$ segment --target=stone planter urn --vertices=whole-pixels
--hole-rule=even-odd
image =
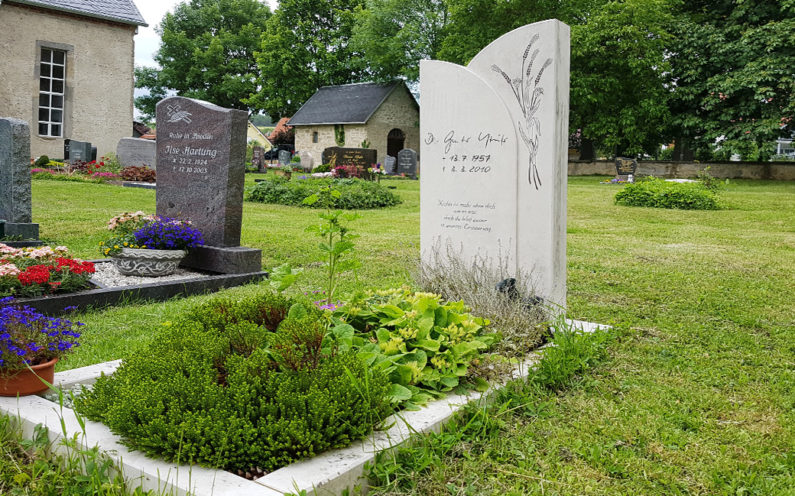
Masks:
[[[184,250],[167,250],[122,248],[122,252],[112,257],[112,261],[121,274],[133,276],[158,277],[173,274],[181,261],[188,253]]]

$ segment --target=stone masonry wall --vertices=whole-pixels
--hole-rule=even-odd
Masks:
[[[91,142],[97,147],[99,156],[114,151],[120,138],[132,136],[133,102],[134,26],[111,23],[42,9],[24,7],[3,2],[0,10],[0,116],[17,118],[28,122],[31,130],[31,154],[35,157],[45,154],[53,158],[62,158],[64,138]],[[66,90],[63,138],[41,138],[38,134],[38,52],[42,45],[67,50],[66,75]]]
[[[712,176],[721,179],[763,179],[795,181],[795,162],[738,162],[716,163],[683,162],[661,161],[638,161],[637,175],[650,175],[667,178],[695,178],[705,167],[710,167],[709,172]],[[587,175],[616,175],[615,161],[569,161],[568,168],[568,175],[572,176]]]

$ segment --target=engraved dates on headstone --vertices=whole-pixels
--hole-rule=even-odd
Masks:
[[[242,221],[242,207],[245,164],[247,113],[243,111],[223,108],[210,103],[181,97],[171,97],[160,101],[157,106],[157,214],[161,216],[189,220],[203,233],[206,245],[225,247],[239,246]]]
[[[412,149],[403,149],[398,153],[397,162],[397,173],[409,177],[416,179],[417,167],[417,153]]]

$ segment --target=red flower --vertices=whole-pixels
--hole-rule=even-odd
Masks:
[[[101,167],[101,166],[102,165],[99,164],[95,165],[95,169],[96,167],[97,169]]]
[[[29,267],[23,272],[19,273],[17,277],[21,284],[24,286],[35,284],[44,284],[48,282],[50,278],[50,271],[54,269],[54,267],[46,265],[34,265]]]
[[[80,262],[72,259],[62,258],[57,258],[57,267],[60,271],[63,267],[67,267],[69,271],[75,274],[89,273],[90,274],[95,272],[95,268],[93,262]]]

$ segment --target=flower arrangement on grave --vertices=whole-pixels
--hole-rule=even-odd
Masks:
[[[340,165],[333,168],[332,173],[333,173],[332,177],[339,178],[361,178],[364,170],[363,168],[352,164],[346,165]]]
[[[156,277],[168,275],[174,273],[182,259],[187,255],[187,250],[203,244],[203,234],[188,221],[150,215],[138,211],[119,214],[109,221],[108,228],[114,235],[100,243],[100,251],[106,256],[112,257],[114,265],[124,275]]]
[[[13,305],[13,297],[0,299],[0,396],[10,396],[32,394],[46,390],[48,386],[38,378],[52,382],[55,362],[79,344],[80,333],[76,332],[76,328],[84,324],[61,318],[48,317],[28,306]]]
[[[16,248],[0,243],[0,296],[22,296],[26,297],[59,292],[72,292],[88,288],[91,275],[96,271],[93,263],[70,257],[68,249],[63,246],[52,248],[48,246]]]
[[[114,235],[100,243],[100,250],[103,255],[108,256],[118,255],[124,248],[135,249],[162,250],[186,250],[203,244],[203,235],[199,230],[193,227],[190,222],[169,218],[164,218],[139,211],[137,212],[125,212],[114,217],[109,221],[107,227]]]

